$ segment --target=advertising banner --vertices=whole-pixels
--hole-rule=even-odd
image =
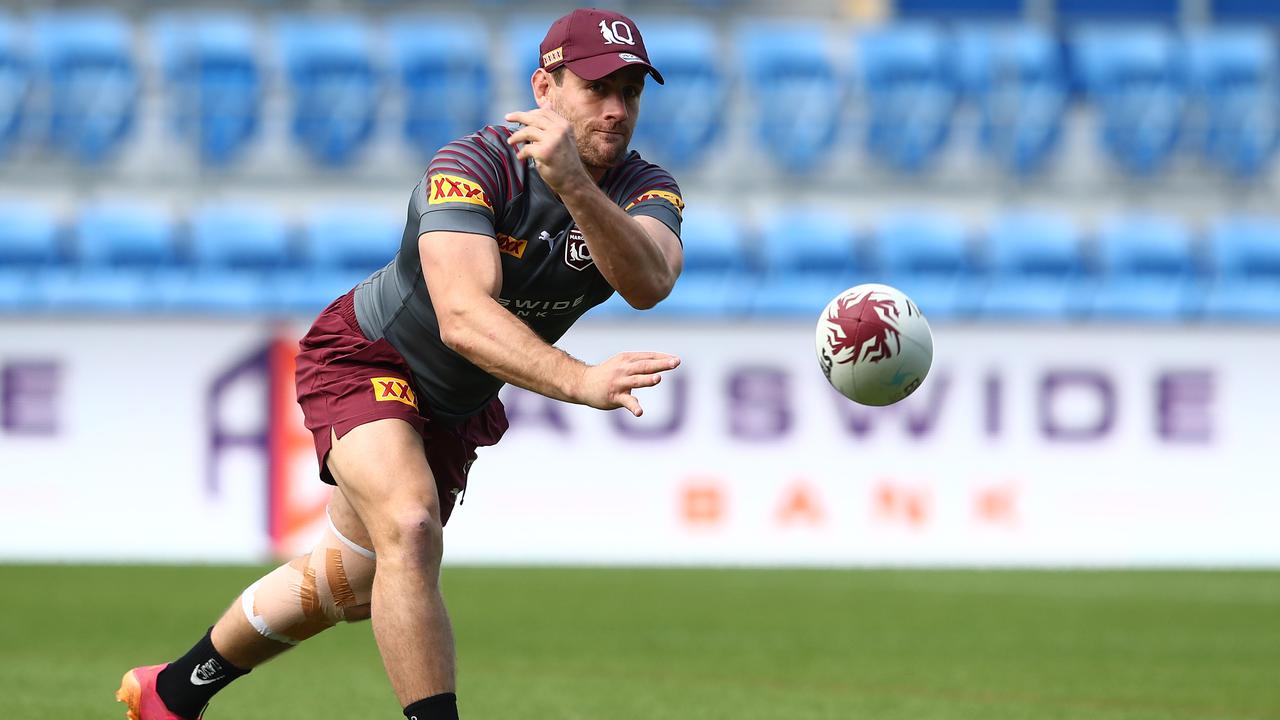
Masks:
[[[949,326],[935,329],[936,365],[909,400],[883,409],[853,405],[829,388],[817,364],[810,323],[739,324],[583,321],[561,345],[591,363],[623,350],[654,350],[679,354],[684,362],[656,388],[639,392],[644,417],[561,404],[513,387],[502,392],[512,427],[499,446],[482,449],[446,534],[446,559],[456,563],[597,563],[801,565],[1280,565],[1280,533],[1274,529],[1280,485],[1273,447],[1279,394],[1269,372],[1280,352],[1280,332],[1241,328],[1072,326],[1068,327]],[[45,320],[0,322],[0,560],[237,561],[306,551],[318,530],[329,489],[316,480],[316,459],[293,396],[293,354],[303,327],[252,320],[218,322]]]

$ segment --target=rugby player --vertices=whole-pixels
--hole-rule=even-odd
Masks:
[[[530,80],[537,107],[505,116],[508,124],[485,127],[440,149],[411,197],[401,248],[393,260],[325,309],[300,343],[296,378],[298,399],[315,443],[322,481],[337,485],[328,508],[329,526],[315,548],[251,584],[188,653],[167,664],[138,667],[126,672],[118,695],[133,720],[195,720],[216,693],[258,665],[341,621],[369,619],[393,689],[408,719],[458,719],[453,634],[439,586],[443,528],[465,486],[477,447],[495,444],[508,426],[497,392],[507,382],[564,402],[643,413],[633,390],[656,385],[679,358],[657,352],[625,352],[591,366],[552,346],[583,313],[617,292],[634,308],[650,308],[668,295],[682,267],[680,190],[671,175],[628,149],[647,75],[662,83],[633,21],[617,13],[581,8],[555,21],[540,46],[541,61]]]

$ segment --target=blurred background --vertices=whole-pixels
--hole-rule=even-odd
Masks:
[[[642,314],[615,299],[589,313],[562,345],[592,362],[627,348],[677,352],[685,366],[646,397],[642,420],[559,405],[515,389],[504,390],[513,428],[501,446],[483,451],[451,530],[450,559],[457,562],[802,565],[1274,565],[1280,561],[1273,370],[1280,347],[1280,214],[1276,211],[1279,4],[1255,0],[852,0],[844,3],[695,0],[615,4],[635,17],[668,84],[647,87],[634,146],[677,176],[686,200],[686,272],[669,300]],[[313,316],[397,250],[409,193],[438,146],[531,103],[528,82],[544,30],[569,4],[242,1],[237,3],[7,3],[0,15],[0,558],[11,560],[257,561],[309,547],[325,497],[292,394],[292,352]],[[814,320],[836,292],[865,280],[891,283],[910,293],[935,327],[934,372],[911,400],[881,410],[850,405],[827,387],[812,353]],[[144,519],[145,531],[119,532],[124,515]]]

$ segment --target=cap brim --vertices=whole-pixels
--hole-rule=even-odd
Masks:
[[[575,74],[587,80],[598,80],[618,70],[628,67],[643,67],[660,84],[665,84],[663,77],[658,70],[648,63],[640,59],[628,60],[621,58],[625,53],[610,52],[595,56],[569,61],[565,63]]]

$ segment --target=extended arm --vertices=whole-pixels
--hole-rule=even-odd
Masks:
[[[419,249],[424,274],[444,343],[482,369],[501,380],[559,400],[605,409],[625,407],[638,417],[643,411],[631,392],[635,388],[654,386],[660,381],[660,373],[678,366],[677,357],[658,353],[622,353],[597,366],[589,366],[544,341],[526,325],[496,302],[501,286],[501,257],[491,236],[433,230],[419,236]]]

